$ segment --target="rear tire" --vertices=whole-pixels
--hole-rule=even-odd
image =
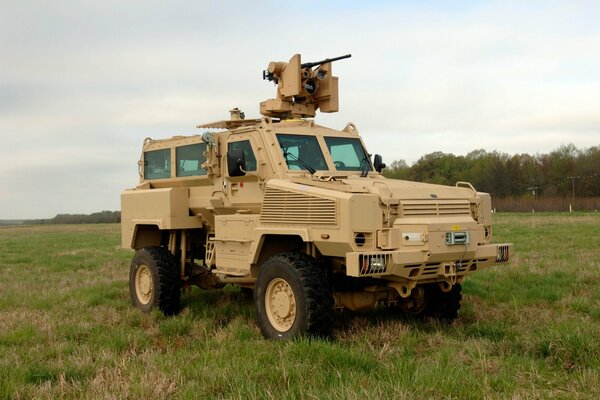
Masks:
[[[254,296],[257,309],[258,322],[261,332],[266,339],[286,339],[308,335],[328,335],[331,329],[331,322],[333,307],[333,297],[326,270],[311,257],[301,253],[282,253],[270,257],[262,266],[257,278]]]
[[[136,251],[131,264],[129,278],[129,286],[131,301],[134,306],[145,312],[150,312],[153,308],[157,307],[166,315],[172,315],[177,313],[180,308],[181,282],[176,263],[172,255],[166,248],[160,247],[148,247]]]

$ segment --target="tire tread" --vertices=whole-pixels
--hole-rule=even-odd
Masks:
[[[331,286],[327,274],[327,270],[313,258],[306,254],[290,252],[277,254],[271,257],[263,264],[263,268],[273,263],[284,264],[293,269],[299,278],[305,294],[306,306],[306,326],[300,328],[302,332],[310,336],[327,336],[331,333],[334,301]],[[268,329],[261,325],[265,323],[259,316],[259,324],[264,335],[268,337]]]
[[[135,288],[131,280],[131,276],[134,275],[134,270],[138,265],[138,260],[148,257],[152,265],[147,266],[157,274],[157,292],[152,301],[153,307],[157,307],[164,315],[173,315],[178,313],[180,309],[181,286],[181,282],[174,257],[165,247],[154,246],[141,249],[137,251],[133,258],[131,267],[133,272],[130,274],[130,289],[133,302]]]

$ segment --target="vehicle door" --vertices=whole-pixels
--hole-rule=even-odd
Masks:
[[[227,146],[226,168],[224,168],[225,178],[223,184],[223,190],[229,201],[229,206],[241,209],[245,209],[249,212],[258,212],[261,206],[264,192],[264,171],[261,171],[261,165],[265,165],[264,161],[257,150],[259,147],[255,138],[250,135],[230,135]],[[244,166],[241,167],[242,172],[238,171],[232,175],[230,165],[232,161],[229,155],[234,153],[243,155]]]

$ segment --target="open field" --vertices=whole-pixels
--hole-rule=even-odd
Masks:
[[[146,315],[130,307],[127,285],[128,266],[132,253],[119,248],[119,225],[93,225],[0,227],[0,398],[304,398],[308,399],[433,398],[472,399],[539,398],[600,399],[600,214],[495,214],[494,240],[515,242],[515,254],[511,265],[474,274],[464,284],[463,306],[456,322],[450,326],[401,318],[384,309],[358,314],[337,314],[333,340],[302,340],[284,343],[263,340],[254,319],[253,305],[235,287],[207,293],[194,288],[183,297],[184,312],[169,319],[157,313]]]

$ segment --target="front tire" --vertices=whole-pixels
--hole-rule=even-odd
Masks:
[[[460,309],[462,297],[460,284],[453,284],[450,289],[445,292],[439,284],[435,283],[426,285],[427,301],[427,305],[423,313],[424,316],[433,318],[445,323],[452,323],[457,318],[459,309]]]
[[[131,301],[134,306],[145,312],[150,312],[153,308],[157,307],[166,315],[172,315],[177,313],[180,307],[181,283],[176,263],[172,255],[166,248],[160,247],[148,247],[136,251],[131,264],[129,278],[129,286]]]
[[[266,339],[286,339],[308,335],[328,335],[331,329],[331,320],[333,308],[333,298],[326,270],[311,257],[301,253],[282,253],[271,257],[263,264],[257,278],[255,290],[255,301],[257,309],[258,322],[261,332]]]

